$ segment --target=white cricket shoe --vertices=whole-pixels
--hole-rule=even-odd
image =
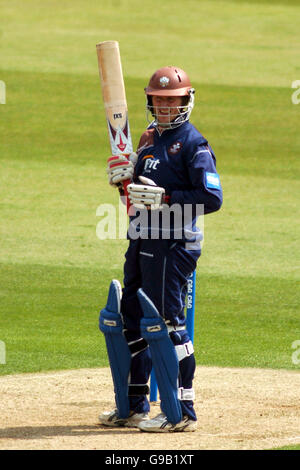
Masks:
[[[134,427],[132,428],[138,427],[139,424],[149,419],[148,413],[136,413],[133,411],[131,411],[128,418],[122,419],[118,417],[117,410],[114,410],[109,412],[104,412],[99,415],[99,420],[100,424],[111,427]]]
[[[197,422],[191,419],[187,416],[183,416],[183,420],[176,424],[169,423],[166,416],[164,413],[161,413],[153,419],[149,419],[145,421],[141,421],[138,425],[138,427],[141,431],[162,433],[163,432],[191,432],[197,430]]]

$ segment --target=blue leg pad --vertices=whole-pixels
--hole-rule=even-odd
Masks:
[[[131,354],[126,340],[123,334],[123,321],[120,313],[121,289],[119,281],[113,280],[110,285],[107,303],[105,308],[101,310],[99,320],[99,328],[104,333],[114,386],[115,397],[119,418],[127,418],[130,411],[128,393],[128,384],[131,362]]]
[[[153,303],[142,289],[138,289],[138,296],[144,316],[141,320],[141,335],[147,341],[149,345],[153,364],[161,401],[161,408],[167,417],[169,422],[176,424],[182,420],[182,414],[181,405],[178,396],[178,384],[179,366],[177,354],[174,346],[169,336],[166,325]]]

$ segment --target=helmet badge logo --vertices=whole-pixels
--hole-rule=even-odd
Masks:
[[[168,77],[164,76],[162,77],[161,77],[159,81],[160,81],[160,85],[164,88],[168,85],[170,80],[169,79]]]

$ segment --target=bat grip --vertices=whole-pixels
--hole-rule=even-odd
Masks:
[[[126,198],[127,213],[129,214],[130,208],[131,207],[130,200],[129,201],[127,186],[131,183],[131,179],[130,181],[129,179],[122,182],[124,191],[124,195]]]

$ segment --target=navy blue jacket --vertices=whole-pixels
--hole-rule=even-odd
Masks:
[[[182,211],[189,206],[193,213],[187,210],[188,216],[184,218],[184,226],[190,225],[192,232],[197,233],[196,220],[199,213],[198,207],[202,205],[203,213],[207,214],[216,211],[221,207],[223,199],[222,189],[219,176],[216,169],[216,158],[208,142],[190,122],[186,122],[177,128],[165,130],[161,135],[157,128],[152,125],[144,132],[140,140],[137,152],[138,160],[135,167],[134,182],[140,183],[138,176],[142,175],[153,180],[159,186],[165,188],[166,195],[169,196],[169,206],[180,205]],[[151,224],[151,212],[157,211],[148,211],[148,229]],[[177,234],[174,238],[187,239],[183,233],[181,237]],[[137,217],[131,217],[131,222]]]

